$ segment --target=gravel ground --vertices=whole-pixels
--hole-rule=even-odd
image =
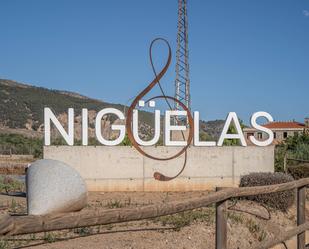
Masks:
[[[4,240],[0,240],[0,248],[25,248],[23,247],[42,249],[64,249],[87,248],[118,249],[153,249],[164,248],[197,249],[214,248],[215,236],[215,227],[214,223],[215,215],[215,210],[213,206],[197,210],[190,211],[180,215],[176,215],[147,220],[110,225],[45,233],[33,235],[17,236],[8,241]],[[228,249],[244,248],[247,249],[251,248],[259,242],[276,236],[280,230],[289,229],[296,225],[295,205],[288,212],[284,213],[273,210],[270,210],[271,216],[271,221],[264,220],[248,214],[235,211],[228,211]],[[83,210],[109,209],[114,208],[143,206],[151,204],[162,203],[192,197],[207,195],[207,192],[115,192],[113,193],[89,193],[89,199],[88,206]],[[0,195],[0,212],[20,213],[25,213],[26,209],[26,202],[25,198],[19,197],[11,197],[4,195]],[[239,201],[238,205],[249,210],[254,206],[260,205],[247,201]],[[295,238],[287,242],[289,249],[295,248]],[[275,248],[284,248],[282,245]]]

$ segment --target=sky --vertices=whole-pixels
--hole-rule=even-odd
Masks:
[[[129,104],[131,99],[139,93],[154,77],[149,63],[148,52],[149,45],[154,38],[162,37],[168,40],[172,48],[173,56],[171,65],[161,82],[166,94],[174,96],[176,33],[177,35],[177,0],[115,0],[111,1],[103,0],[82,1],[78,0],[55,0],[51,1],[31,0],[23,0],[0,1],[0,77],[30,84],[49,88],[74,91],[90,97],[113,103]],[[267,111],[277,120],[295,120],[303,122],[304,118],[309,115],[309,0],[188,0],[190,75],[191,86],[192,110],[198,110],[203,120],[224,119],[229,111],[235,111],[245,123],[249,123],[250,116],[257,111]],[[165,63],[167,58],[167,48],[162,44],[157,44],[153,52],[155,64],[158,72]],[[160,92],[154,89],[148,96],[153,96]]]

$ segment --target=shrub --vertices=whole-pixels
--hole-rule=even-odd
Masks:
[[[14,178],[7,176],[0,176],[0,193],[3,192],[4,192],[7,194],[11,192],[19,191],[22,192],[25,190],[25,185],[20,181],[14,179]]]
[[[156,222],[160,222],[163,226],[170,225],[168,226],[173,226],[175,230],[180,230],[181,228],[189,225],[196,221],[198,221],[205,222],[209,224],[213,222],[214,222],[215,212],[216,211],[212,208],[203,208],[205,209],[200,209],[178,213],[177,214],[159,217],[155,219]]]
[[[282,142],[276,146],[275,151],[275,171],[278,172],[283,172],[284,170],[284,157],[287,153],[287,157],[290,158],[298,159],[309,160],[309,135],[307,134],[296,134],[298,135],[290,136],[287,138]],[[289,161],[287,162],[290,164],[293,162]]]
[[[286,152],[286,148],[285,144],[281,143],[283,144],[276,145],[275,150],[275,172],[284,172],[284,159]]]
[[[294,180],[293,177],[287,174],[277,172],[275,173],[253,173],[246,175],[242,176],[240,182],[240,187],[248,187],[261,186],[277,184],[289,182]],[[270,207],[283,211],[287,211],[288,208],[293,204],[294,198],[294,193],[293,189],[288,191],[259,195],[247,197],[245,198],[247,199],[259,202],[265,204]]]
[[[288,171],[290,175],[291,174],[295,180],[302,179],[300,178],[305,178],[309,177],[309,165],[307,164],[300,164],[302,165],[297,165],[288,167]]]
[[[292,153],[292,158],[300,159],[309,160],[309,143],[299,143],[295,146],[295,150]]]
[[[9,149],[14,154],[31,154],[35,156],[36,158],[40,158],[42,157],[43,147],[43,139],[39,138],[32,138],[28,137],[18,134],[0,134],[0,153],[2,150],[2,153]]]
[[[9,247],[8,241],[1,239],[0,240],[0,249],[8,249]]]

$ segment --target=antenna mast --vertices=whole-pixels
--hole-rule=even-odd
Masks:
[[[178,26],[177,39],[176,62],[176,68],[175,91],[175,98],[181,102],[185,104],[188,109],[191,110],[190,88],[189,71],[189,64],[188,60],[189,56],[188,43],[188,28],[187,5],[187,0],[178,0],[178,21],[177,28]],[[180,108],[179,104],[176,101],[175,106],[175,110],[179,110]]]

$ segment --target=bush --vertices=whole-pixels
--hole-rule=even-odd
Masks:
[[[40,158],[42,157],[43,147],[43,139],[41,138],[32,138],[28,137],[18,134],[0,134],[0,153],[2,150],[2,152],[9,148],[13,154],[31,154],[35,156],[33,157]]]
[[[302,165],[297,165],[288,167],[288,171],[290,175],[291,174],[295,180],[302,179],[300,178],[305,178],[309,177],[309,165],[307,164],[300,164]]]
[[[297,159],[309,160],[309,135],[307,134],[296,134],[298,135],[290,136],[287,138],[282,142],[276,146],[275,151],[275,171],[278,172],[283,172],[284,170],[284,157],[286,154],[288,158]],[[290,164],[293,162],[289,161],[287,162]]]
[[[7,194],[9,194],[10,192],[21,191],[19,192],[24,192],[25,190],[25,185],[20,181],[16,180],[11,177],[7,176],[0,176],[0,193],[4,192]]]
[[[286,152],[286,148],[285,144],[278,144],[280,145],[276,145],[275,150],[275,162],[274,164],[275,168],[275,172],[284,172],[284,159]]]
[[[250,173],[252,174],[242,176],[240,182],[240,187],[248,187],[261,186],[277,184],[289,182],[294,180],[293,177],[287,174],[277,172],[275,173]],[[287,211],[288,208],[293,204],[294,200],[294,193],[293,189],[288,191],[266,194],[247,197],[245,198],[251,200],[261,203],[265,204],[270,207],[283,211]]]

